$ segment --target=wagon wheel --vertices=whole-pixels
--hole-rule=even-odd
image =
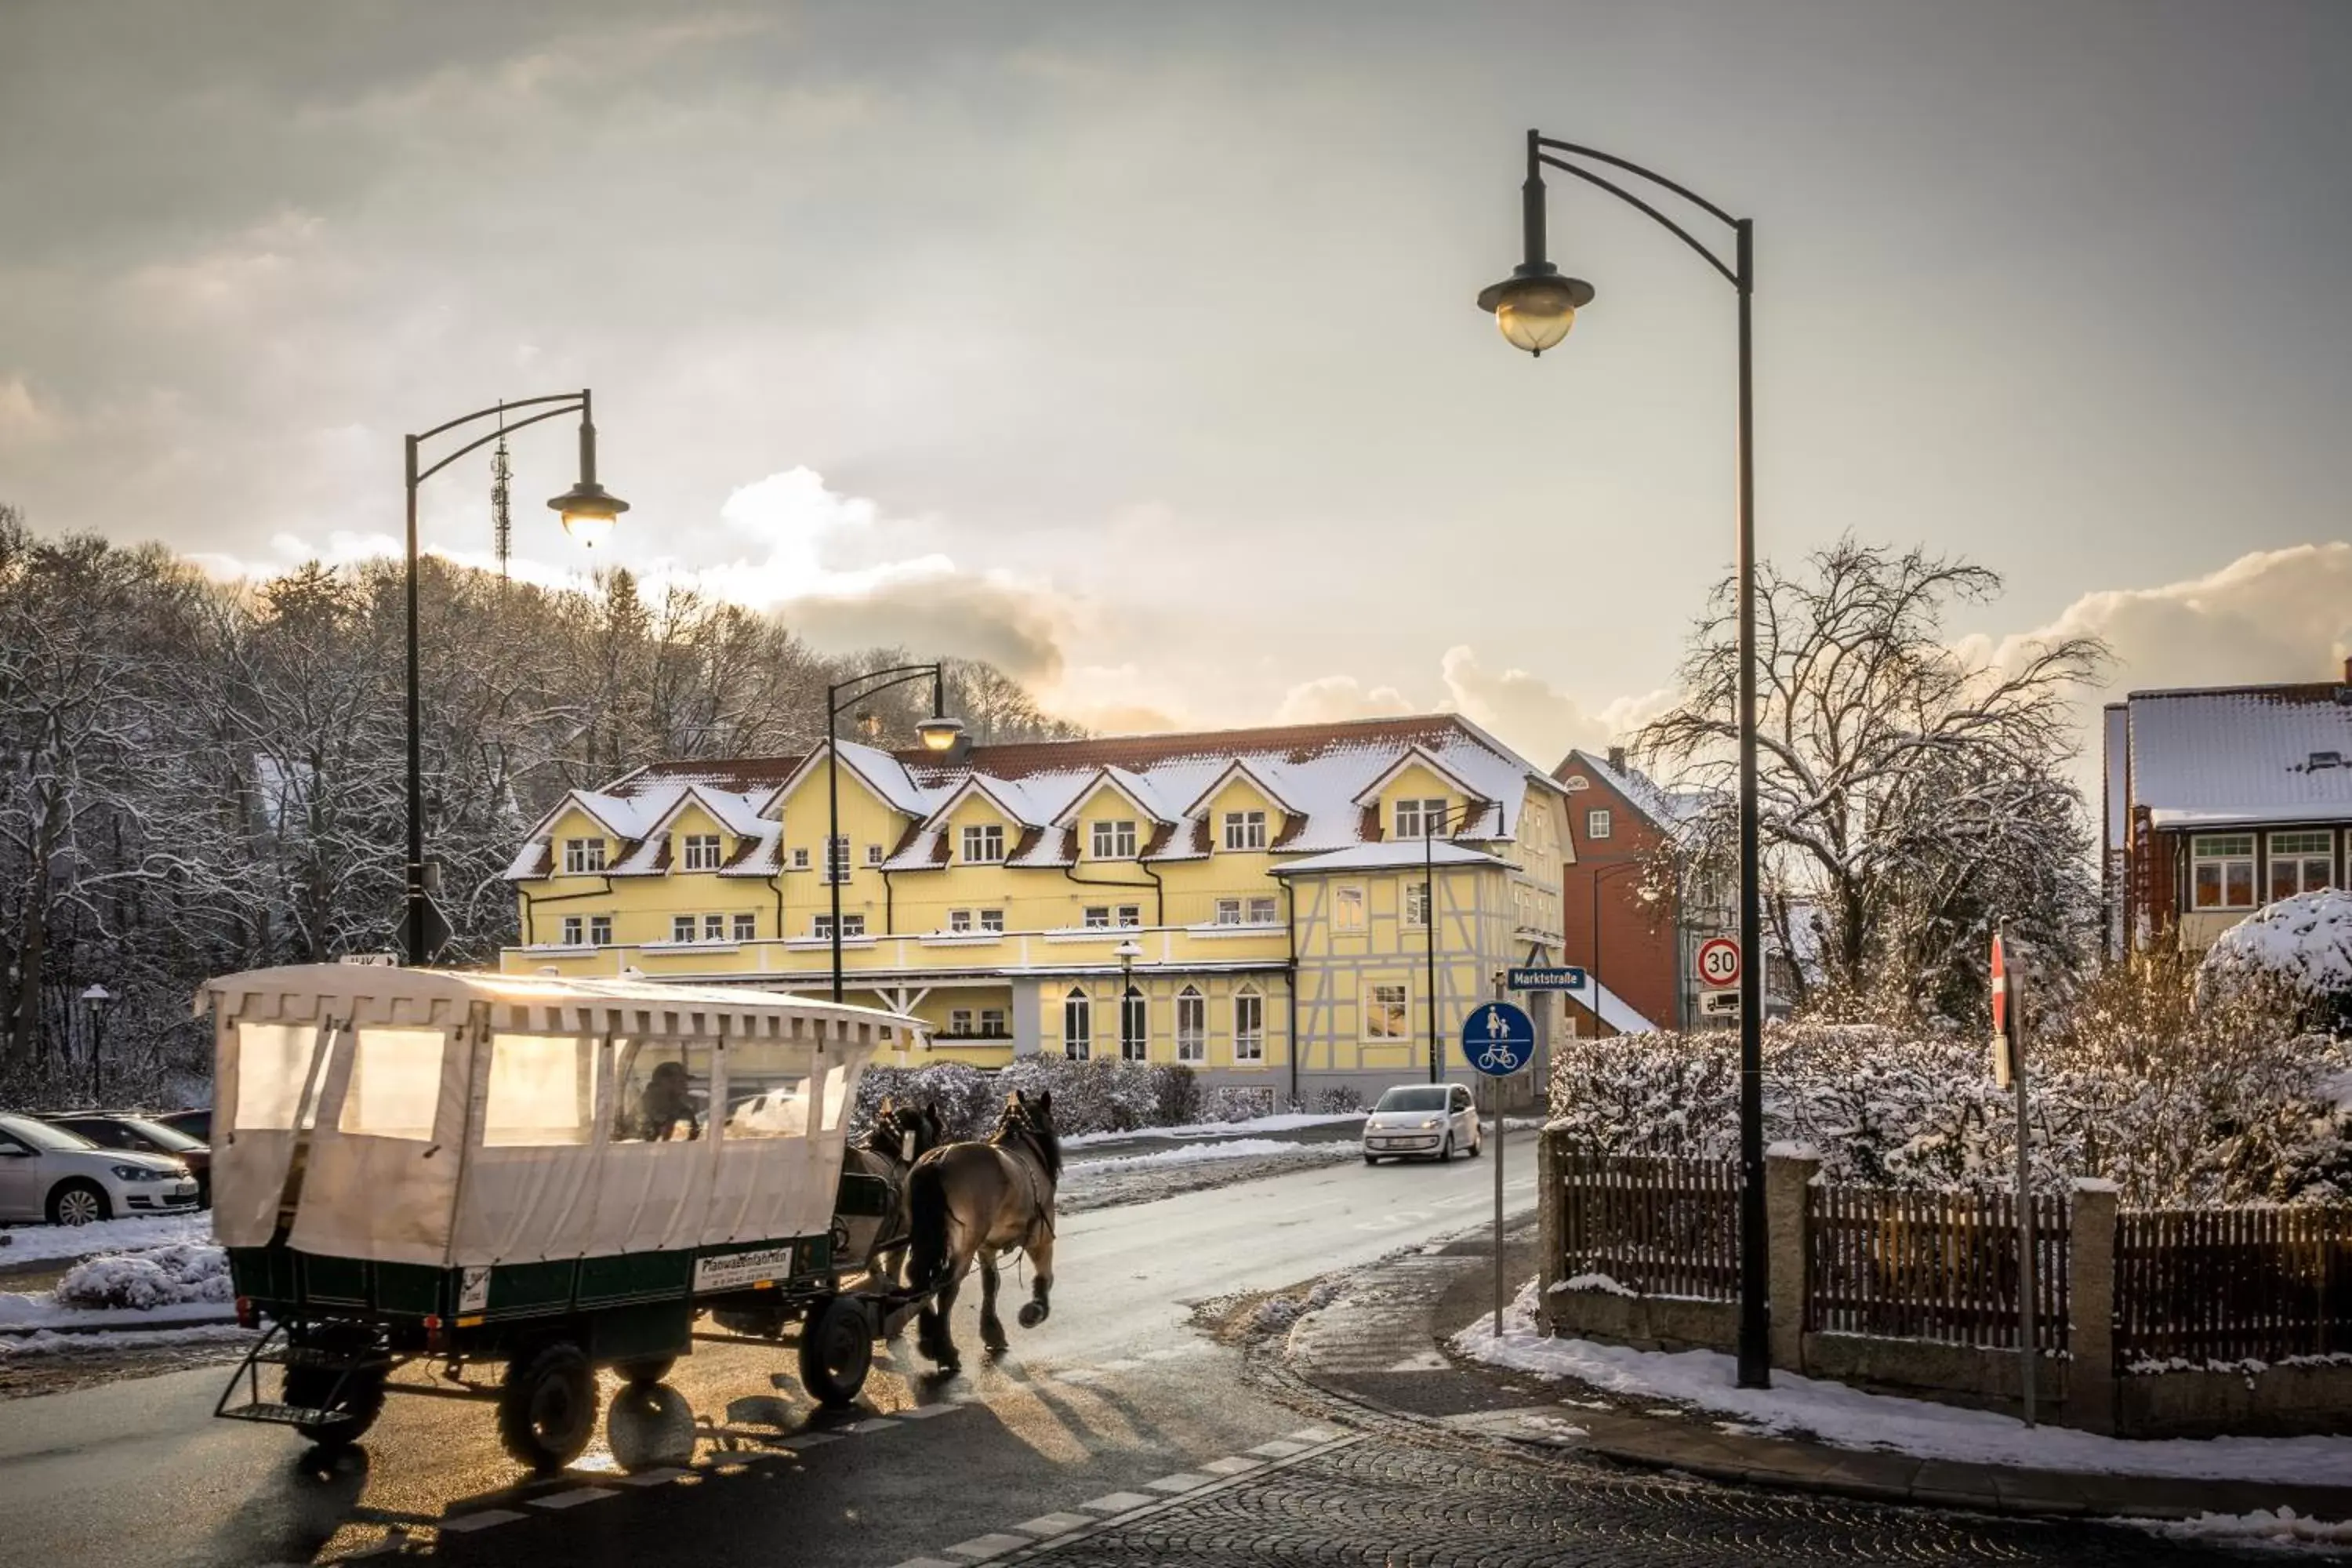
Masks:
[[[517,1356],[508,1366],[498,1404],[498,1426],[502,1445],[512,1458],[541,1471],[559,1470],[585,1449],[595,1429],[599,1403],[593,1364],[579,1345],[560,1340]]]
[[[873,1326],[861,1304],[852,1297],[836,1294],[821,1299],[810,1308],[799,1342],[799,1368],[803,1385],[823,1406],[843,1407],[856,1401],[871,1366]]]
[[[298,1434],[322,1448],[338,1449],[356,1444],[381,1414],[386,1399],[386,1368],[379,1365],[342,1369],[298,1365],[287,1367],[282,1383],[282,1402],[292,1407],[331,1411],[333,1419],[295,1424]],[[371,1353],[378,1348],[373,1335],[365,1330],[344,1327],[295,1341],[299,1347],[326,1351],[354,1358]]]

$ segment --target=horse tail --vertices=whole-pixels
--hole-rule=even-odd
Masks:
[[[941,1281],[950,1269],[948,1236],[949,1208],[940,1163],[928,1158],[918,1162],[909,1173],[908,1190],[910,1252],[908,1274],[909,1283],[918,1289],[929,1289]]]

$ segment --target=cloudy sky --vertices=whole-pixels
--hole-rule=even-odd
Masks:
[[[700,4],[7,0],[0,20],[0,490],[43,528],[159,539],[226,574],[388,549],[400,521],[400,437],[493,400],[593,385],[606,482],[635,503],[612,558],[781,611],[813,641],[989,657],[1093,724],[1210,724],[1455,705],[1545,761],[1647,711],[1731,542],[1732,294],[1705,266],[1627,208],[1555,181],[1553,252],[1601,290],[1566,347],[1537,363],[1506,348],[1471,299],[1514,261],[1522,134],[1530,124],[1651,163],[1758,220],[1759,526],[1766,552],[1791,556],[1842,534],[1959,550],[2007,574],[2010,592],[1954,628],[1986,646],[2061,626],[2116,640],[2123,686],[2323,676],[2352,651],[2352,545],[2344,488],[2352,406],[2352,8],[2326,0],[1655,0],[1629,4]],[[558,582],[583,566],[537,499],[569,483],[569,437],[553,426],[517,439],[519,569]],[[428,488],[425,539],[455,557],[488,557],[487,472],[477,457]]]

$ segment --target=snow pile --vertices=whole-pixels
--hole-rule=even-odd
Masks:
[[[1228,1138],[1240,1134],[1286,1131],[1322,1126],[1360,1123],[1365,1119],[1363,1111],[1349,1113],[1319,1113],[1290,1112],[1229,1122],[1202,1121],[1166,1127],[1150,1127],[1135,1132],[1115,1131],[1084,1133],[1060,1138],[1065,1150],[1138,1137],[1157,1136],[1181,1139]]]
[[[1559,1280],[1551,1287],[1553,1293],[1578,1292],[1598,1292],[1633,1299],[1640,1294],[1605,1273],[1585,1272]]]
[[[2199,966],[2195,984],[2200,1005],[2274,987],[2304,1005],[2311,1023],[2322,1026],[2352,1023],[2352,893],[2329,889],[2278,900],[2230,928],[2218,938]]]
[[[181,1244],[139,1253],[92,1258],[75,1267],[59,1280],[53,1296],[59,1306],[86,1310],[118,1309],[142,1310],[195,1303],[225,1304],[232,1300],[233,1290],[226,1250],[211,1244]]]
[[[250,1341],[255,1332],[232,1324],[201,1323],[177,1328],[102,1333],[76,1333],[44,1331],[20,1334],[0,1334],[0,1363],[12,1359],[47,1354],[114,1354],[134,1349],[180,1349],[201,1344]]]
[[[2168,1538],[2186,1540],[2216,1540],[2256,1545],[2352,1546],[2352,1522],[2326,1521],[2298,1515],[2292,1507],[2282,1507],[2276,1510],[2262,1510],[2241,1515],[2201,1514],[2186,1521],[2150,1521],[2145,1528]]]
[[[2031,1078],[2036,1186],[2063,1193],[2073,1177],[2093,1175],[2115,1181],[2128,1206],[2339,1201],[2352,1193],[2352,1039],[2298,1035],[2252,1015],[2189,1018],[2183,990],[2178,1016],[2098,1015],[2038,1042]],[[1993,1084],[1983,1041],[1877,1025],[1769,1025],[1764,1039],[1766,1140],[1811,1146],[1832,1182],[1927,1190],[2008,1189],[2014,1180],[2015,1122],[2012,1093]],[[1737,1158],[1738,1040],[1728,1031],[1556,1040],[1550,1124],[1592,1152],[1727,1161]]]
[[[1334,1276],[1319,1281],[1303,1296],[1276,1296],[1260,1302],[1252,1316],[1251,1328],[1255,1333],[1266,1336],[1286,1333],[1299,1318],[1327,1307],[1346,1292],[1349,1283],[1345,1278]]]
[[[1536,1287],[1530,1281],[1507,1313],[1499,1340],[1484,1315],[1450,1342],[1457,1354],[1490,1364],[1550,1379],[1571,1379],[1607,1392],[1645,1399],[1665,1399],[1734,1418],[1754,1434],[1808,1436],[1843,1448],[1891,1450],[1925,1458],[2021,1466],[2046,1470],[2240,1480],[2341,1487],[2352,1474],[2352,1436],[2126,1440],[2047,1426],[2030,1428],[2008,1415],[1864,1392],[1775,1370],[1770,1390],[1739,1389],[1733,1357],[1715,1352],[1655,1352],[1546,1336],[1535,1320]]]
[[[1359,1145],[1351,1142],[1305,1144],[1265,1139],[1244,1138],[1217,1142],[1197,1143],[1134,1155],[1071,1163],[1066,1169],[1071,1176],[1099,1174],[1129,1169],[1181,1165],[1269,1155],[1298,1156],[1302,1159],[1353,1160],[1360,1154]]]
[[[212,1234],[211,1215],[202,1212],[167,1216],[134,1216],[98,1222],[79,1226],[37,1226],[0,1230],[0,1263],[65,1259],[187,1242],[209,1241]]]

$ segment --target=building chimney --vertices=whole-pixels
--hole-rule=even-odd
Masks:
[[[1626,761],[1626,748],[1620,746],[1612,746],[1608,749],[1608,758],[1609,765],[1612,771],[1621,773],[1624,771]],[[2352,659],[2347,659],[2347,680],[2352,680]]]

